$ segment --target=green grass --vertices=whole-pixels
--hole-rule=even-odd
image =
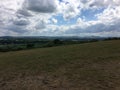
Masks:
[[[0,90],[120,90],[120,40],[114,40],[112,41],[103,41],[99,42],[82,44],[72,45],[60,46],[48,48],[43,48],[30,50],[16,51],[12,52],[0,53]]]

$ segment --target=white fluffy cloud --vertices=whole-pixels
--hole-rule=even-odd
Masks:
[[[55,24],[58,22],[57,19],[53,18],[52,17],[52,22]]]
[[[78,15],[79,15],[80,11],[80,0],[62,0],[64,1],[60,4],[61,6],[60,5],[61,9],[61,13],[63,14],[64,19],[67,19],[65,20],[72,18],[73,18]]]
[[[97,16],[100,21],[101,19],[101,22],[106,23],[111,23],[116,21],[120,19],[120,6],[117,6],[113,7],[109,7],[105,9],[102,13],[95,15]]]

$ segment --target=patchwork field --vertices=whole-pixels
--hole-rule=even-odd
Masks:
[[[103,41],[91,43],[80,44],[72,45],[60,46],[48,48],[44,48],[28,50],[16,51],[10,52],[0,53],[0,90],[120,90],[120,40],[112,40],[110,41]]]

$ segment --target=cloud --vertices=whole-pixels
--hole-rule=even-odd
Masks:
[[[96,15],[99,20],[104,23],[111,23],[115,21],[118,21],[120,18],[120,6],[116,6],[114,7],[110,7],[106,8],[103,12]]]
[[[57,19],[54,18],[53,17],[51,21],[55,24],[58,22]]]
[[[60,7],[61,13],[62,13],[65,20],[66,20],[76,17],[79,13],[80,15],[80,1],[78,0],[64,0],[60,3]]]
[[[40,21],[40,22],[36,24],[35,29],[44,29],[46,27],[46,23],[44,21]]]
[[[52,13],[56,11],[57,7],[57,1],[55,0],[25,0],[24,5],[23,3],[23,8],[24,8],[28,10],[35,11],[33,12],[47,13]]]
[[[98,23],[97,22],[94,24],[89,24],[92,22],[86,22],[87,25],[88,23],[88,27],[86,24],[86,28],[85,26],[84,28],[78,25],[74,25],[70,27],[67,29],[66,28],[65,34],[69,34],[72,35],[70,34],[75,35],[79,35],[89,33],[89,35],[91,35],[95,33],[97,34],[95,35],[100,34],[102,35],[100,36],[102,36],[106,35],[103,33],[108,33],[112,35],[110,36],[116,36],[114,34],[116,33],[114,32],[120,33],[120,22],[116,23],[118,24],[114,24],[108,25],[110,24],[106,25],[108,24]]]
[[[116,36],[112,34],[115,34],[119,37],[120,35],[117,34],[120,32],[120,0],[0,0],[0,26],[0,35],[82,35],[99,35]],[[94,12],[91,17],[86,12],[89,11],[94,11]]]
[[[18,18],[20,16],[31,17],[32,15],[32,13],[25,9],[19,9],[17,12]]]
[[[16,25],[21,26],[25,26],[29,24],[30,22],[28,20],[24,19],[17,19],[19,20],[15,20],[13,23]]]

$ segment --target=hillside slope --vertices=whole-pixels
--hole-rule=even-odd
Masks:
[[[0,90],[120,90],[120,40],[114,40],[112,41],[103,41],[99,42],[82,44],[76,45],[61,46],[49,48],[43,48],[30,50],[16,51],[14,52],[0,53]]]

